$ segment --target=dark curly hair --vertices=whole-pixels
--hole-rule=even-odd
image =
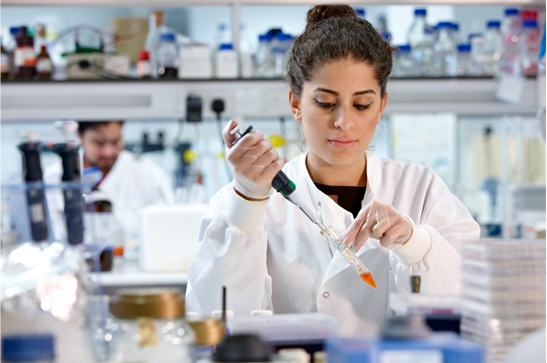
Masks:
[[[308,11],[306,29],[295,41],[287,65],[288,82],[294,94],[300,97],[304,82],[310,81],[315,71],[320,67],[332,61],[349,57],[356,61],[362,61],[372,66],[381,89],[381,97],[385,95],[387,79],[392,69],[392,54],[393,48],[381,36],[368,21],[358,18],[353,8],[348,5],[318,5]]]

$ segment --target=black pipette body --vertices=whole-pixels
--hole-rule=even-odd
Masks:
[[[37,141],[29,141],[20,144],[18,148],[23,153],[25,173],[25,180],[29,188],[26,192],[29,217],[32,239],[37,242],[45,241],[48,237],[45,203],[45,195],[44,191],[41,187],[43,177],[40,162],[40,152],[41,144]]]

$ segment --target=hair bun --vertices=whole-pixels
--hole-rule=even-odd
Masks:
[[[353,18],[357,17],[354,9],[348,5],[317,5],[308,11],[307,16],[307,23],[305,31],[312,29],[317,23],[321,21],[332,17],[339,18]]]

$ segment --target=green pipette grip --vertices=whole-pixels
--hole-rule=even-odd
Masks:
[[[285,197],[289,196],[291,194],[295,191],[296,187],[294,184],[283,171],[279,171],[276,175],[273,180],[272,185],[275,190],[279,192]]]

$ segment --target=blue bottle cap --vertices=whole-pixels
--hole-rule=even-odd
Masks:
[[[14,36],[18,34],[19,30],[20,27],[10,27],[10,34]]]
[[[439,22],[437,26],[438,29],[445,28],[453,28],[453,26],[451,22]]]
[[[501,24],[501,22],[499,21],[488,21],[487,24],[487,28],[500,28]]]
[[[2,361],[21,362],[50,361],[55,358],[54,349],[54,337],[50,334],[28,334],[26,335],[20,335],[4,336],[2,339]]]
[[[399,51],[404,52],[410,52],[411,50],[411,46],[409,45],[400,45],[399,47]]]
[[[225,25],[227,24],[222,23],[218,24],[218,30],[222,31],[226,30],[227,26]]]
[[[219,50],[233,50],[233,45],[230,43],[224,43],[220,45]]]
[[[267,42],[271,41],[271,34],[266,33],[268,34],[259,35],[259,42]]]
[[[426,9],[421,9],[421,8],[419,9],[415,9],[414,12],[415,16],[426,16],[427,12]]]
[[[365,17],[365,9],[363,8],[355,8],[356,15],[359,17]]]
[[[174,34],[170,33],[165,33],[160,35],[160,41],[174,41],[175,39],[175,38]]]
[[[523,27],[526,28],[537,28],[537,21],[526,21],[523,23]]]
[[[452,27],[456,32],[459,31],[459,24],[454,22],[450,24],[452,25]]]
[[[505,14],[506,16],[519,15],[519,10],[515,8],[507,8],[509,9],[505,9]]]
[[[469,34],[468,38],[471,42],[472,38],[478,37],[482,37],[482,34],[480,33],[471,33],[473,34]]]
[[[471,51],[471,45],[469,44],[461,44],[457,46],[458,52],[466,53]]]

